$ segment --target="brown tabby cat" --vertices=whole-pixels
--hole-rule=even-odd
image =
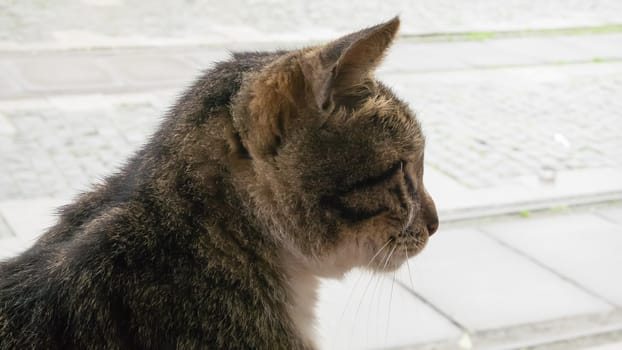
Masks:
[[[388,254],[396,249],[415,255],[439,226],[434,205],[422,184],[424,139],[415,116],[391,91],[373,78],[373,72],[399,29],[398,18],[346,36],[325,45],[288,52],[234,54],[232,59],[218,64],[191,87],[169,113],[161,128],[122,170],[63,210],[59,221],[29,251],[0,265],[0,349],[313,349],[313,308],[319,276],[338,277],[354,267],[363,266],[379,271],[396,269],[405,261],[405,254]]]

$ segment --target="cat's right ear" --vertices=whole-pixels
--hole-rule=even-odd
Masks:
[[[400,20],[396,17],[387,22],[349,34],[325,45],[306,52],[301,59],[300,64],[305,81],[306,90],[311,100],[320,111],[329,111],[334,107],[333,96],[338,93],[353,87],[369,78],[384,56],[386,51],[392,42],[399,28]]]

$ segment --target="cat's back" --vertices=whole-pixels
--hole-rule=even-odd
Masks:
[[[226,108],[239,90],[247,73],[258,70],[285,52],[234,53],[229,60],[217,63],[199,77],[167,115],[161,127],[147,144],[132,157],[120,171],[61,209],[58,223],[43,234],[35,245],[19,256],[0,263],[0,349],[42,348],[55,349],[68,349],[81,347],[115,349],[135,347],[131,336],[127,335],[128,321],[122,318],[128,306],[122,294],[136,294],[139,299],[149,292],[147,283],[163,286],[163,280],[176,278],[170,271],[190,268],[187,263],[195,257],[186,257],[198,236],[190,218],[183,215],[167,220],[161,219],[174,210],[166,207],[171,200],[166,193],[155,194],[154,184],[163,170],[171,168],[162,146],[172,130],[196,116],[193,122],[206,122],[213,111]],[[175,296],[175,291],[160,290],[161,304],[171,303]],[[157,235],[166,231],[184,232],[176,235]],[[178,261],[160,258],[163,251]],[[80,339],[88,339],[88,343],[79,343]],[[192,208],[176,209],[190,212]]]

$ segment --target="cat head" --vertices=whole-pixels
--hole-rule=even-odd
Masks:
[[[435,206],[423,183],[424,137],[414,113],[385,86],[376,80],[373,74],[398,31],[400,19],[396,19],[347,35],[329,43],[283,54],[259,71],[248,75],[233,105],[235,135],[230,143],[237,157],[237,185],[252,197],[251,211],[262,220],[268,230],[310,267],[323,275],[338,275],[356,266],[385,271],[397,268],[408,258],[418,253],[439,226]]]

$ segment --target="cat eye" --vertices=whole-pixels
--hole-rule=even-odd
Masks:
[[[336,195],[323,197],[320,201],[320,206],[327,209],[334,211],[342,218],[351,222],[357,222],[370,219],[390,210],[386,206],[382,206],[372,209],[358,208],[347,205],[341,200],[341,197],[357,191],[361,191],[380,184],[389,179],[395,176],[396,173],[403,170],[405,166],[405,162],[400,160],[394,163],[383,173],[365,178],[339,190]]]
[[[402,170],[405,163],[401,160],[392,164],[389,169],[379,175],[370,176],[362,180],[356,182],[339,191],[340,194],[345,194],[359,190],[367,188],[372,187],[385,181],[393,177],[397,172]]]
[[[320,206],[327,209],[331,209],[337,212],[340,217],[348,221],[353,222],[358,222],[370,219],[388,211],[388,208],[384,206],[371,210],[359,208],[353,208],[346,205],[336,196],[324,197],[320,200]]]

